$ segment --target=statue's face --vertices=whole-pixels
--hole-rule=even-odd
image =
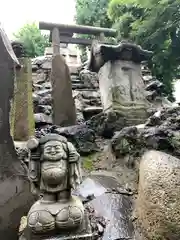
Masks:
[[[64,154],[64,150],[62,144],[60,142],[56,141],[51,141],[47,142],[44,146],[44,159],[55,161],[61,159]]]

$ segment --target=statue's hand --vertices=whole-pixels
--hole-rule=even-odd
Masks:
[[[36,149],[39,145],[39,142],[37,138],[33,137],[29,139],[27,143],[27,145],[28,149],[32,150]]]

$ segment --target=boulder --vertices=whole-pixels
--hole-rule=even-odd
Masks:
[[[34,114],[34,117],[36,126],[39,125],[37,126],[41,125],[52,124],[52,118],[49,116],[45,114],[41,113],[38,113]]]
[[[138,197],[136,203],[136,208],[137,212],[138,220],[142,228],[147,235],[148,239],[171,240],[176,240],[180,239],[180,175],[180,159],[174,157],[165,153],[157,151],[151,150],[153,151],[147,151],[143,156],[140,163],[139,178],[139,186]]]
[[[175,156],[180,156],[180,136],[179,132],[180,128],[180,119],[179,117],[180,111],[179,107],[171,107],[157,112],[147,120],[147,121],[142,127],[136,126],[126,127],[116,133],[111,140],[112,148],[115,153],[117,157],[128,154],[141,156],[142,153],[148,149],[160,150]]]
[[[87,126],[84,124],[80,124],[82,125],[76,125],[68,127],[64,127],[52,126],[51,131],[53,132],[51,133],[56,133],[64,136],[71,142],[74,144],[77,149],[77,151],[83,155],[84,154],[89,154],[92,152],[97,151],[97,146],[95,140],[95,132]]]

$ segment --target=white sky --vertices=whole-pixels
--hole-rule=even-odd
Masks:
[[[17,31],[21,27],[28,22],[39,21],[58,23],[65,23],[69,24],[73,23],[73,20],[75,12],[75,0],[33,0],[2,0],[0,12],[0,21],[9,38],[13,38],[13,33]]]

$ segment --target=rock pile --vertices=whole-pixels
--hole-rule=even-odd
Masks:
[[[170,108],[165,108],[157,112],[147,120],[145,124],[140,126],[136,126],[126,127],[121,130],[115,134],[111,141],[112,147],[117,157],[124,156],[128,154],[135,156],[141,156],[143,152],[147,149],[151,149],[163,151],[176,156],[180,156],[180,132],[179,134],[180,126],[180,107],[172,107]]]
[[[38,57],[32,60],[33,84],[33,101],[34,105],[35,119],[36,127],[39,127],[39,125],[48,125],[52,123],[52,108],[51,106],[52,102],[51,93],[52,91],[50,79],[51,70],[51,66],[52,56],[41,56],[43,57]],[[75,101],[77,113],[77,119],[78,123],[82,123],[93,115],[98,113],[102,111],[100,96],[98,88],[99,87],[98,82],[97,73],[92,73],[87,70],[83,70],[79,72],[72,72],[71,75],[72,83],[73,97]]]
[[[145,84],[145,88],[146,98],[152,105],[152,111],[155,110],[159,109],[162,107],[168,107],[172,105],[172,103],[168,100],[166,95],[164,92],[164,84],[158,80],[153,76],[152,76],[151,72],[145,63],[143,64],[142,65],[142,70],[143,80]]]

